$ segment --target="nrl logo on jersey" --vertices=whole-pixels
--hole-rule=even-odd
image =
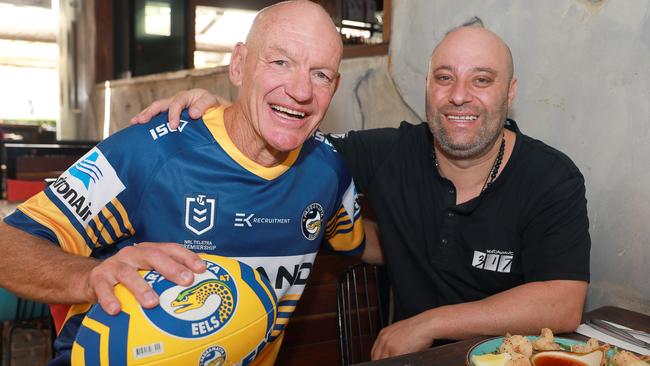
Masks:
[[[201,235],[213,228],[214,222],[216,199],[206,197],[208,196],[200,194],[193,197],[185,197],[185,227],[196,235]]]
[[[313,240],[317,238],[322,228],[324,216],[324,212],[322,206],[318,203],[312,203],[305,208],[302,214],[301,222],[301,226],[302,232],[305,238],[309,240]]]

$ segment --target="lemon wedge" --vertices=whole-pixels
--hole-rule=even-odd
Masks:
[[[472,362],[474,366],[504,366],[511,358],[510,354],[506,353],[499,354],[495,354],[473,355],[472,358]]]

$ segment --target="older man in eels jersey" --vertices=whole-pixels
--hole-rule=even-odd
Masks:
[[[57,356],[52,364],[68,364],[72,342],[89,305],[98,302],[108,314],[119,314],[120,304],[112,290],[118,281],[129,289],[143,307],[157,306],[159,298],[138,274],[138,269],[154,269],[175,283],[189,286],[195,274],[206,270],[195,251],[237,258],[268,276],[282,310],[263,350],[245,359],[259,365],[272,365],[282,340],[283,330],[298,301],[322,239],[334,250],[355,254],[362,250],[363,237],[355,188],[345,164],[323,137],[315,132],[338,85],[342,45],[336,28],[323,8],[309,1],[288,1],[261,10],[245,42],[235,46],[228,76],[241,92],[231,107],[213,109],[197,120],[190,119],[184,111],[180,128],[170,130],[166,115],[158,115],[151,124],[130,127],[101,142],[45,190],[23,204],[0,225],[0,285],[23,297],[50,303],[73,303],[56,343]]]

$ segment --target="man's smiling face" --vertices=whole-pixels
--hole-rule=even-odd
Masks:
[[[333,24],[325,12],[311,4],[294,4],[294,6],[286,6],[267,14],[260,31],[245,45],[238,45],[243,56],[239,101],[254,138],[271,150],[286,152],[297,148],[316,130],[323,118],[338,84],[338,70],[342,49],[339,37]]]
[[[516,80],[512,78],[512,62],[506,45],[495,35],[486,29],[474,27],[464,27],[453,31],[443,40],[433,52],[427,77],[426,104],[427,119],[440,149],[447,155],[457,158],[467,158],[479,156],[487,151],[499,137],[502,127],[515,95]]]

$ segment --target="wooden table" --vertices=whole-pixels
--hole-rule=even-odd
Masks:
[[[391,358],[358,364],[358,366],[459,366],[465,365],[466,360],[466,356],[472,346],[491,337],[478,337],[428,349],[424,351]],[[650,333],[650,316],[635,312],[611,306],[605,306],[587,313],[583,317],[583,321],[594,318],[609,320],[613,322]],[[571,338],[581,340],[585,340],[588,338],[576,333],[558,335],[567,338]]]

